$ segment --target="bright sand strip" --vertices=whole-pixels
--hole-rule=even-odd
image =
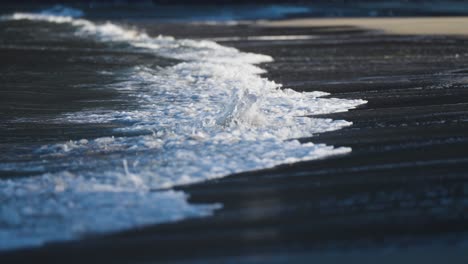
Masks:
[[[315,27],[338,26],[353,26],[363,28],[378,30],[382,30],[388,33],[406,35],[468,35],[468,17],[442,17],[424,18],[319,18],[293,19],[277,21],[261,21],[256,24],[269,27]]]

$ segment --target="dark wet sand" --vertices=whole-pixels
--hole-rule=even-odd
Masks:
[[[352,121],[354,125],[343,130],[321,134],[311,138],[312,142],[353,147],[351,154],[321,160],[282,166],[274,169],[237,175],[214,181],[178,188],[190,193],[192,203],[224,203],[224,208],[211,217],[148,227],[108,236],[91,238],[76,242],[48,245],[38,249],[0,253],[1,263],[31,260],[46,260],[51,262],[152,263],[165,261],[215,263],[228,261],[254,263],[468,263],[468,37],[386,35],[347,26],[298,28],[265,28],[254,26],[154,25],[150,22],[139,22],[152,34],[165,34],[181,37],[199,38],[266,35],[319,35],[317,39],[278,41],[232,41],[223,43],[240,49],[274,56],[275,62],[263,66],[268,72],[267,77],[288,87],[303,91],[329,91],[334,97],[367,99],[368,104],[350,112],[335,114],[326,117]]]

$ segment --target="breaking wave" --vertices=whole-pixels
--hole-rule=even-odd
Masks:
[[[39,13],[18,13],[2,17],[2,21],[26,20],[70,25],[76,37],[94,39],[100,42],[124,44],[129,49],[153,53],[163,57],[180,60],[176,65],[167,67],[150,67],[138,64],[119,76],[122,81],[105,88],[126,91],[139,107],[128,111],[90,110],[64,114],[56,118],[55,123],[82,123],[91,122],[108,123],[119,122],[127,125],[117,130],[127,136],[86,139],[42,146],[34,150],[34,154],[42,157],[35,161],[0,163],[1,170],[22,171],[41,171],[40,175],[19,179],[0,180],[0,248],[40,245],[48,241],[73,239],[90,233],[111,232],[151,224],[209,215],[222,205],[190,205],[184,192],[169,190],[173,186],[198,182],[247,171],[269,168],[282,164],[311,160],[351,152],[350,148],[298,142],[297,138],[310,137],[314,134],[339,129],[352,124],[346,121],[307,117],[313,114],[324,114],[350,110],[366,101],[325,98],[324,92],[295,92],[261,76],[264,71],[257,64],[273,61],[270,56],[244,52],[209,41],[199,41],[162,36],[152,37],[143,32],[108,22],[99,24],[79,17],[84,15],[78,10],[56,7]]]

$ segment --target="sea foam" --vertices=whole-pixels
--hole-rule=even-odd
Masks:
[[[140,107],[126,111],[116,111],[91,109],[60,115],[54,121],[58,123],[85,123],[90,122],[127,124],[116,132],[127,136],[86,139],[42,146],[33,150],[40,160],[0,163],[1,170],[40,172],[38,176],[20,179],[0,180],[0,198],[2,205],[0,212],[0,249],[39,245],[49,241],[73,239],[91,233],[114,232],[139,226],[209,215],[222,205],[190,205],[184,192],[169,190],[174,186],[198,182],[247,171],[269,168],[282,164],[311,160],[351,152],[350,148],[298,142],[297,138],[310,137],[317,133],[335,130],[351,125],[348,121],[307,117],[313,114],[325,114],[349,110],[366,102],[362,100],[349,100],[324,97],[328,93],[318,92],[295,92],[261,76],[265,72],[258,64],[273,61],[270,56],[244,52],[209,41],[199,41],[161,36],[153,37],[143,32],[108,22],[101,24],[77,17],[81,13],[61,10],[58,15],[50,12],[32,13],[19,13],[2,17],[4,21],[19,20],[38,21],[71,25],[77,38],[87,38],[104,43],[123,43],[128,49],[155,54],[180,61],[176,65],[164,68],[136,65],[124,72],[114,72],[122,81],[109,85],[106,89],[125,90]]]

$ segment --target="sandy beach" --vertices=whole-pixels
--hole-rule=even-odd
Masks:
[[[468,35],[468,18],[464,17],[431,17],[403,18],[400,17],[396,18],[344,18],[306,19],[292,19],[276,21],[262,21],[258,23],[260,26],[271,27],[295,27],[325,27],[348,26],[356,27],[373,30],[383,31],[388,34],[407,35],[459,35],[464,36]]]
[[[220,43],[243,51],[271,55],[275,61],[261,66],[267,70],[266,77],[297,91],[325,91],[338,98],[363,99],[369,102],[351,111],[319,117],[353,121],[353,126],[334,132],[323,133],[302,141],[352,147],[352,153],[326,159],[292,164],[177,188],[189,193],[191,203],[222,203],[223,207],[214,216],[146,227],[106,236],[89,237],[79,241],[51,244],[38,248],[0,253],[1,263],[17,263],[31,259],[51,262],[84,263],[110,262],[115,263],[198,263],[216,263],[230,261],[237,263],[277,263],[304,262],[327,263],[467,263],[468,259],[468,174],[468,38],[468,18],[449,18],[296,19],[233,25],[179,24],[156,24],[150,21],[127,21],[133,25],[143,28],[151,35],[167,34],[180,38],[221,39]],[[248,39],[249,36],[270,36],[270,40]],[[292,36],[315,36],[311,38],[296,38]],[[4,137],[13,136],[2,130]]]

